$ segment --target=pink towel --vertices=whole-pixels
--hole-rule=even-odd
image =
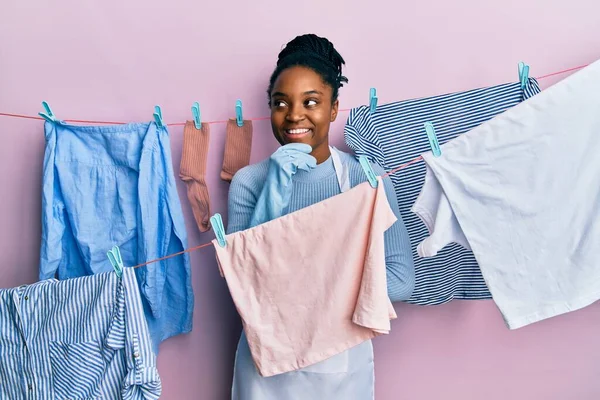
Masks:
[[[264,377],[299,369],[324,360],[376,336],[390,332],[390,320],[397,317],[387,294],[384,233],[396,220],[387,200],[383,183],[380,178],[378,188],[374,189],[367,183],[363,183],[344,193],[253,228],[226,236],[227,244],[223,249],[213,240],[221,274],[225,278],[235,304],[241,316],[253,359],[260,374]]]

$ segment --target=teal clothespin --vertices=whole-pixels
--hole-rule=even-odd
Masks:
[[[369,161],[367,157],[363,155],[362,155],[360,156],[359,157],[359,162],[365,173],[370,184],[373,188],[377,188],[378,185],[377,176],[374,172]]]
[[[155,112],[153,113],[154,119],[156,123],[159,128],[163,128],[164,126],[163,120],[162,113],[160,106],[156,105],[155,108]]]
[[[56,122],[56,118],[49,105],[46,101],[42,101],[42,105],[45,110],[45,113],[38,113],[38,115],[39,115],[49,122]]]
[[[375,112],[376,110],[378,98],[376,94],[376,88],[371,88],[370,91],[370,96],[369,100],[370,112],[371,114]]]
[[[118,246],[114,246],[111,250],[107,252],[107,256],[117,275],[120,279],[122,277],[123,269],[124,267],[122,259],[119,248]]]
[[[519,75],[519,79],[521,86],[522,89],[524,89],[528,81],[529,77],[529,65],[528,65],[523,62],[519,62],[518,67]]]
[[[242,101],[238,99],[236,102],[236,107],[235,105],[236,111],[236,122],[238,127],[242,127],[244,123],[243,120],[242,105]]]
[[[215,233],[218,242],[221,247],[226,247],[225,231],[221,216],[219,213],[215,213],[210,219],[211,225]]]
[[[424,125],[429,142],[431,148],[433,153],[434,157],[438,157],[441,156],[441,148],[440,148],[435,129],[432,123],[428,122],[427,121]]]
[[[198,102],[194,102],[191,109],[193,117],[194,123],[196,129],[201,129],[201,118],[200,107]]]

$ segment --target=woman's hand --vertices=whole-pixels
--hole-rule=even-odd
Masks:
[[[316,166],[316,159],[312,156],[310,154],[312,150],[311,146],[303,143],[291,143],[281,147],[271,155],[270,159],[269,174],[267,180],[271,179],[271,175],[281,173],[285,175],[284,179],[291,180],[291,176],[296,173],[298,169],[308,171]],[[285,183],[282,179],[281,183]]]
[[[308,171],[316,167],[316,159],[309,154],[312,150],[310,145],[299,143],[292,143],[283,146],[273,153],[270,158],[268,174],[250,222],[250,228],[281,216],[284,210],[289,203],[292,187],[291,185],[292,177],[298,170]]]

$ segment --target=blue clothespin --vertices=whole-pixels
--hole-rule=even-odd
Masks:
[[[242,105],[242,101],[238,99],[236,102],[236,107],[235,105],[236,111],[236,122],[238,127],[242,127],[244,123],[243,120]]]
[[[160,106],[156,105],[155,108],[155,112],[153,113],[154,119],[158,127],[160,128],[164,127],[163,119],[162,116],[162,112]]]
[[[367,176],[368,180],[370,184],[373,188],[377,188],[378,185],[377,176],[374,172],[369,161],[367,157],[363,155],[361,155],[360,157],[359,155],[359,160],[360,164],[364,171]]]
[[[111,250],[107,252],[107,256],[116,273],[119,278],[122,277],[123,269],[124,267],[122,259],[119,248],[118,246],[114,246]]]
[[[210,218],[210,222],[212,227],[214,231],[218,242],[221,247],[226,247],[225,231],[221,216],[218,212]]]
[[[194,123],[196,129],[201,129],[201,118],[200,107],[198,102],[194,102],[191,109],[193,117]]]
[[[519,62],[518,67],[519,75],[519,79],[521,86],[522,89],[524,89],[528,81],[529,77],[529,65],[528,65],[523,62]]]
[[[369,105],[370,107],[370,113],[374,113],[376,110],[378,98],[376,94],[376,88],[371,88],[370,91]]]
[[[42,101],[42,105],[45,110],[45,113],[38,113],[38,115],[39,115],[49,122],[56,122],[56,118],[50,107],[46,101]]]
[[[441,156],[441,150],[433,124],[429,122],[427,122],[424,124],[429,143],[433,153],[434,157],[438,157]]]

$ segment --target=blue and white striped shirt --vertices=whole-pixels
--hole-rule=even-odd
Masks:
[[[145,319],[134,270],[126,267],[121,279],[113,272],[60,281],[53,279],[45,280],[31,285],[0,290],[0,398],[14,400],[59,400],[126,399],[131,400],[158,399],[161,393],[161,383],[156,366],[156,357],[152,350],[152,344]]]
[[[431,150],[424,127],[425,122],[433,122],[440,145],[470,130],[528,98],[540,92],[539,84],[531,77],[523,90],[518,82],[425,98],[396,102],[378,106],[375,113],[371,114],[367,105],[354,108],[349,115],[344,134],[346,143],[358,155],[365,155],[388,171],[414,159],[423,153]],[[410,239],[415,269],[415,288],[408,303],[426,305],[442,304],[455,299],[487,299],[491,297],[473,253],[456,244],[449,244],[433,258],[419,258],[415,247],[428,236],[427,228],[419,218],[410,211],[423,185],[425,174],[425,163],[416,163],[391,175],[401,215],[406,225]]]

